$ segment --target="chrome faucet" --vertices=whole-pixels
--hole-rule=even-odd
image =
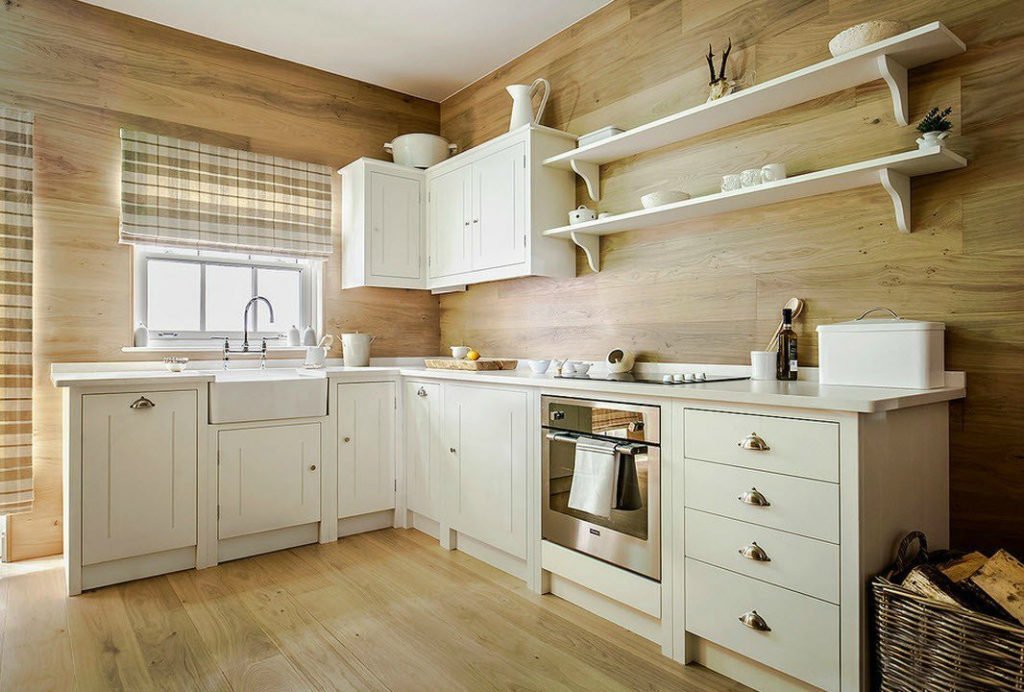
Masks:
[[[250,308],[256,303],[261,301],[266,304],[270,314],[271,321],[274,321],[274,312],[273,307],[269,300],[262,296],[255,296],[248,301],[243,311],[243,341],[241,349],[231,349],[229,341],[227,337],[224,338],[223,352],[223,366],[226,371],[228,369],[229,353],[244,354],[250,353],[248,337],[250,314]],[[263,337],[260,352],[260,369],[265,369],[266,365],[267,341]]]
[[[272,305],[268,299],[262,296],[255,296],[248,301],[243,312],[243,342],[242,349],[245,353],[249,351],[248,333],[249,321],[249,312],[251,307],[259,301],[265,303],[268,309],[271,322],[274,322],[274,311]],[[264,338],[263,347],[264,353],[266,348],[266,343]]]

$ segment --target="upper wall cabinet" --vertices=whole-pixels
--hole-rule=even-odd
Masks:
[[[571,173],[543,166],[542,162],[550,156],[545,152],[565,152],[574,146],[574,135],[539,126],[525,126],[427,169],[428,287],[432,289],[533,275],[559,277],[575,277],[575,253],[571,243],[553,243],[542,234],[549,219],[561,224],[575,204],[574,180]]]
[[[425,288],[425,252],[423,226],[424,209],[423,200],[424,172],[392,163],[362,158],[340,170],[342,178],[342,288],[367,286],[401,288]]]
[[[474,283],[533,275],[563,277],[575,276],[575,251],[570,241],[542,236],[542,231],[562,224],[575,204],[573,173],[542,165],[543,160],[572,149],[576,136],[541,126],[525,126],[423,171],[363,158],[342,169],[342,245],[343,288],[366,286],[444,290]]]

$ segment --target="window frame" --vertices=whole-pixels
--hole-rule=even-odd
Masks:
[[[148,261],[155,260],[200,265],[200,325],[205,327],[206,298],[206,266],[248,267],[252,269],[253,295],[258,295],[258,269],[285,270],[298,270],[300,277],[300,299],[299,322],[296,326],[301,330],[306,325],[312,325],[318,333],[322,332],[323,316],[323,260],[279,257],[155,246],[133,245],[133,328],[141,322],[148,326]],[[238,329],[233,331],[217,330],[180,331],[154,330],[149,331],[148,347],[220,347],[225,338],[235,341],[243,339],[242,318],[240,309]],[[249,341],[267,339],[269,348],[287,347],[287,333],[250,328]],[[257,309],[250,313],[250,325],[255,326]]]

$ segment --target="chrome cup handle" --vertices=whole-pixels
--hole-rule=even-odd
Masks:
[[[424,387],[420,387],[417,392],[417,396],[422,398],[426,398],[428,395]]]
[[[768,451],[771,449],[764,439],[752,432],[737,443],[739,447],[747,450],[756,451]]]
[[[746,491],[739,495],[737,499],[746,504],[754,506],[765,507],[771,506],[771,504],[763,494],[753,487],[748,491]]]
[[[755,542],[751,542],[751,543],[739,549],[738,552],[741,556],[747,559],[760,562],[769,562],[772,560],[765,551]]]
[[[129,408],[133,410],[151,409],[155,408],[156,404],[144,396],[141,396],[130,404]]]
[[[764,618],[757,613],[756,610],[752,610],[739,616],[738,620],[747,627],[762,632],[770,632],[771,628],[764,619]]]

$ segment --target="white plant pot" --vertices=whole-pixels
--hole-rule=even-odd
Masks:
[[[920,149],[937,146],[942,146],[944,140],[950,135],[950,131],[932,131],[921,134],[923,135],[916,140]]]

